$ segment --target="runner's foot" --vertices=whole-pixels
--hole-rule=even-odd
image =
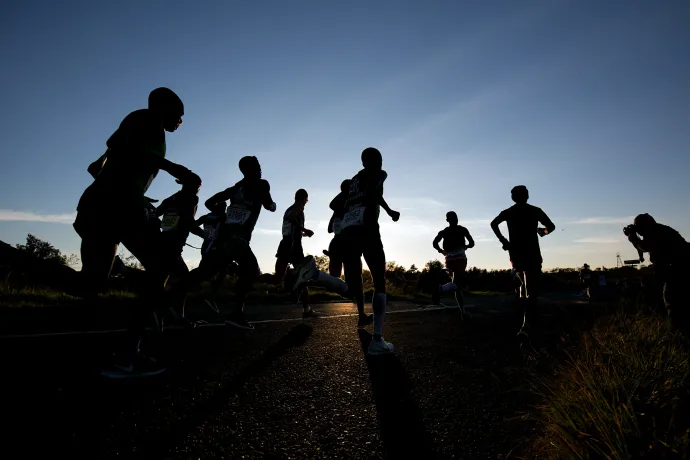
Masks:
[[[379,340],[373,339],[369,345],[367,352],[369,355],[380,356],[378,355],[390,354],[394,351],[394,347],[392,343],[387,342],[382,338]]]
[[[303,311],[302,318],[305,319],[314,318],[318,318],[322,316],[322,314],[313,310],[310,308],[307,310]]]
[[[108,378],[117,379],[140,377],[147,377],[157,375],[165,372],[166,368],[164,367],[154,359],[137,353],[134,359],[127,360],[115,357],[112,364],[101,371],[101,375]]]

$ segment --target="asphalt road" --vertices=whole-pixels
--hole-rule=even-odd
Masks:
[[[98,376],[99,368],[123,335],[117,332],[0,337],[0,349],[3,355],[3,450],[7,458],[110,458],[173,459],[240,458],[253,459],[504,458],[520,452],[535,426],[523,416],[530,411],[530,395],[525,391],[535,360],[517,347],[515,340],[516,324],[509,297],[477,297],[469,301],[475,317],[466,321],[453,309],[421,308],[415,304],[393,302],[386,320],[385,337],[396,345],[395,355],[371,358],[365,354],[371,330],[358,332],[352,304],[329,304],[316,307],[330,317],[302,321],[300,309],[290,305],[256,307],[247,312],[256,329],[247,332],[220,325],[167,333],[169,371],[155,378],[110,381]],[[557,305],[548,303],[545,309],[550,327],[544,330],[544,342],[557,341],[562,332],[554,318]]]

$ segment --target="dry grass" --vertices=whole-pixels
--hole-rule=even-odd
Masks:
[[[688,359],[688,342],[684,337],[669,331],[661,317],[648,315],[634,315],[618,313],[597,323],[584,337],[581,346],[570,352],[568,361],[554,371],[553,377],[538,379],[533,388],[544,402],[538,408],[541,435],[533,441],[530,458],[562,459],[567,458],[585,459],[596,458],[616,459],[645,458],[686,458],[690,443],[690,363]]]

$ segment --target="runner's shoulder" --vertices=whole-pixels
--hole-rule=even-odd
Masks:
[[[165,141],[165,134],[160,122],[148,109],[139,109],[128,114],[121,123],[118,129],[107,142],[108,148],[116,148],[121,142],[128,143],[140,141],[153,141],[161,143]]]
[[[154,130],[162,133],[163,129],[160,122],[149,109],[139,109],[128,114],[121,123],[120,127],[123,128],[138,130]]]

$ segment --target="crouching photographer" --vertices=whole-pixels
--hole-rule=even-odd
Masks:
[[[625,227],[623,231],[640,255],[640,262],[644,261],[643,253],[649,253],[649,260],[654,266],[655,274],[664,285],[663,292],[663,298],[671,327],[686,333],[690,332],[690,302],[684,297],[683,286],[690,278],[690,269],[687,264],[690,260],[690,244],[673,228],[656,222],[653,217],[648,214],[640,214],[634,219],[634,223]]]

